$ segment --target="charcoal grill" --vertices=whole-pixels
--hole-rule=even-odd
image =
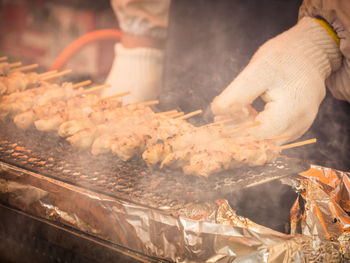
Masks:
[[[53,134],[39,132],[33,129],[25,131],[18,130],[12,122],[1,122],[0,127],[0,164],[1,178],[3,185],[9,182],[16,183],[44,191],[51,202],[65,206],[69,210],[75,213],[75,209],[86,222],[80,224],[71,219],[58,216],[61,212],[47,206],[46,209],[36,209],[33,205],[9,200],[9,196],[2,197],[2,203],[10,207],[14,207],[31,215],[70,227],[75,228],[88,234],[114,244],[123,244],[127,247],[146,254],[144,245],[138,244],[131,240],[121,240],[109,233],[117,233],[123,230],[115,226],[98,233],[90,227],[93,221],[103,221],[107,224],[113,224],[112,219],[98,214],[100,202],[87,201],[86,195],[95,195],[102,200],[110,202],[121,202],[137,206],[145,211],[151,210],[160,211],[165,214],[175,216],[183,215],[188,216],[184,208],[193,205],[204,204],[210,207],[209,203],[218,199],[222,199],[242,188],[251,187],[281,178],[295,176],[299,172],[307,169],[309,165],[299,160],[282,157],[272,164],[254,169],[238,169],[213,175],[208,178],[203,178],[182,175],[181,171],[149,169],[140,158],[135,158],[127,162],[123,162],[111,154],[95,156],[86,151],[80,151],[73,148],[63,139]],[[67,204],[67,197],[75,200]]]

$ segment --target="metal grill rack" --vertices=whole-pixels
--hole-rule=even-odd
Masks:
[[[180,171],[152,169],[147,167],[140,157],[126,162],[119,160],[116,156],[109,154],[94,156],[87,151],[80,151],[72,148],[68,142],[54,134],[44,133],[33,130],[21,131],[11,123],[0,122],[0,160],[30,171],[79,186],[117,198],[129,201],[153,208],[162,208],[175,209],[183,207],[190,202],[192,203],[198,200],[208,199],[215,200],[244,187],[295,174],[303,170],[307,169],[308,165],[298,160],[281,157],[274,163],[260,167],[238,169],[212,175],[208,178],[201,178],[193,176],[186,176]]]

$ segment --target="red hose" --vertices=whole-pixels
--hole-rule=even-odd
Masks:
[[[58,56],[53,63],[50,68],[50,70],[59,70],[66,64],[68,60],[82,48],[86,45],[96,41],[107,39],[113,39],[120,40],[122,33],[121,31],[113,29],[104,29],[102,30],[98,30],[90,32],[77,39],[67,46]]]

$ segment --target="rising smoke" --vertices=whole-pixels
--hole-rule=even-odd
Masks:
[[[269,39],[294,25],[297,21],[298,11],[301,1],[254,0],[242,1],[232,1],[196,0],[192,1],[178,0],[172,3],[170,16],[169,33],[166,54],[164,81],[164,91],[161,100],[163,108],[174,108],[178,106],[185,111],[195,110],[199,108],[206,109],[212,99],[220,93],[234,78],[243,68],[260,45]],[[326,98],[322,104],[316,120],[310,129],[300,140],[316,137],[318,141],[316,144],[285,151],[285,154],[301,159],[309,160],[309,162],[343,170],[350,170],[350,125],[349,104],[334,99],[328,93]],[[263,191],[256,191],[255,196],[264,196],[263,201],[269,202],[277,208],[281,200],[283,191],[277,191],[273,185],[265,185]],[[249,211],[261,211],[261,203],[249,202]],[[277,218],[280,213],[277,212],[272,215]],[[247,206],[240,203],[236,208]],[[242,200],[243,195],[235,198]]]

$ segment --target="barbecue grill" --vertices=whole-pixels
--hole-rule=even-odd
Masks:
[[[2,122],[0,126],[0,161],[1,173],[0,184],[3,188],[2,203],[9,207],[21,210],[20,215],[24,212],[27,219],[35,217],[34,224],[43,224],[42,220],[49,223],[49,228],[64,229],[64,233],[71,231],[74,237],[96,243],[97,248],[101,243],[104,249],[120,245],[118,252],[124,256],[129,253],[133,254],[132,258],[152,260],[170,259],[179,253],[188,258],[204,258],[209,255],[196,255],[195,251],[186,251],[186,240],[172,241],[180,247],[172,248],[178,251],[173,256],[167,251],[158,251],[152,246],[163,243],[158,236],[165,235],[167,240],[179,238],[179,230],[166,224],[180,217],[196,220],[207,217],[217,206],[216,201],[238,193],[244,188],[253,188],[279,179],[296,178],[298,172],[306,170],[309,165],[299,160],[281,157],[274,163],[254,169],[244,168],[213,175],[208,178],[202,178],[191,176],[184,176],[180,171],[152,169],[147,167],[139,157],[125,163],[110,154],[94,156],[87,152],[74,149],[63,139],[54,134],[42,133],[33,129],[24,131],[18,130],[12,122]],[[135,232],[134,228],[126,228],[128,220],[134,216],[147,221],[151,220],[150,226],[153,231],[147,234],[140,232],[142,227]],[[8,214],[14,214],[12,209],[1,207]],[[279,239],[281,234],[276,232],[275,234]],[[209,242],[205,247],[212,247]],[[164,216],[164,221],[158,218]]]

